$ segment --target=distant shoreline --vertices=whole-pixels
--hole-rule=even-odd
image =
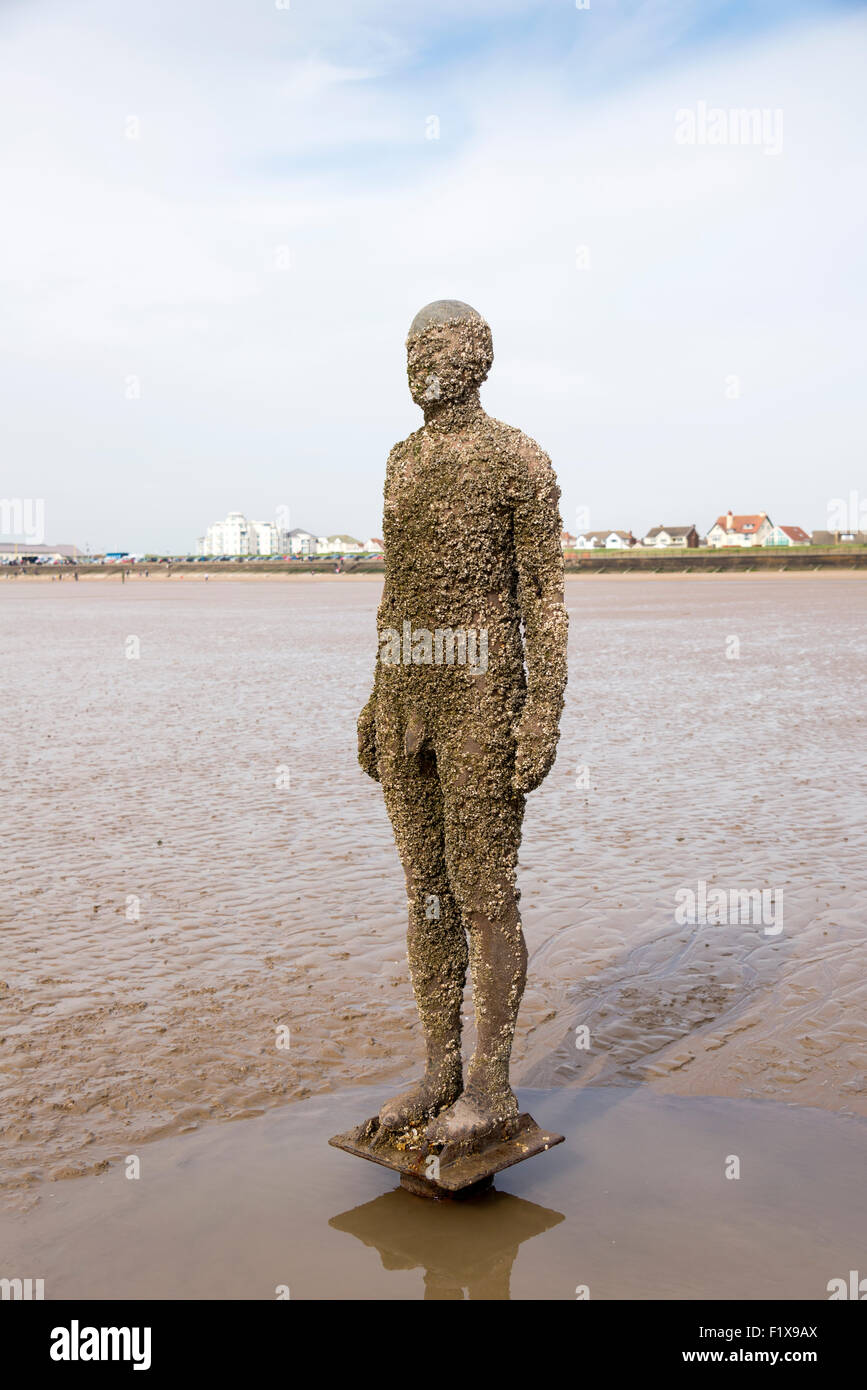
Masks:
[[[604,575],[625,578],[710,578],[725,574],[836,574],[857,572],[867,574],[867,547],[849,550],[796,550],[787,554],[763,550],[711,551],[665,553],[592,552],[564,560],[567,579]],[[333,561],[296,562],[242,561],[184,562],[170,563],[157,561],[123,565],[72,564],[44,566],[28,565],[0,567],[0,583],[26,581],[57,582],[61,575],[64,582],[91,580],[121,584],[123,572],[128,582],[166,582],[240,580],[244,582],[288,579],[303,582],[330,580],[381,580],[385,572],[382,559],[354,561],[350,558],[336,574]]]
[[[142,574],[129,575],[123,582],[118,572],[89,572],[81,576],[80,582],[105,584],[125,588],[127,583],[137,588],[145,587],[153,583],[161,587],[170,581],[173,586],[201,585],[206,582],[247,584],[295,582],[319,585],[323,583],[382,583],[384,576],[382,572],[330,574],[312,573],[305,575],[262,573],[177,573],[169,574],[153,572],[147,577]],[[565,579],[570,582],[588,581],[597,578],[614,578],[619,582],[650,581],[683,581],[698,580],[705,583],[723,579],[749,578],[763,580],[783,575],[787,578],[815,578],[821,575],[828,578],[867,577],[867,567],[829,567],[819,570],[771,568],[751,571],[733,569],[705,572],[677,570],[659,571],[625,570],[566,572]],[[0,582],[0,594],[19,585],[43,587],[58,582],[58,575],[44,572],[25,574],[6,585]],[[76,585],[71,574],[65,572],[63,582]]]

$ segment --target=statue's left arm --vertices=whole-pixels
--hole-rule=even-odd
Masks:
[[[527,793],[538,787],[554,763],[567,676],[567,647],[568,621],[564,600],[564,566],[561,542],[562,526],[558,505],[560,494],[552,464],[542,450],[527,440],[530,448],[522,452],[520,478],[513,514],[513,534],[518,573],[518,597],[522,615],[528,686],[526,701],[515,729],[516,757],[513,782],[514,790]]]

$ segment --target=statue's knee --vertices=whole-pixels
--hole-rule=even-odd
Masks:
[[[435,930],[438,923],[450,921],[454,915],[453,900],[448,890],[441,884],[425,884],[412,888],[408,888],[408,896],[413,918],[425,930]]]
[[[456,889],[456,897],[467,925],[471,928],[483,928],[489,924],[512,928],[520,922],[518,904],[519,894],[513,883],[506,879],[499,879],[485,883],[476,875],[472,882]]]

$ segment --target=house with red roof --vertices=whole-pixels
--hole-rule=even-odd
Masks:
[[[811,535],[798,526],[778,526],[774,525],[762,544],[766,546],[807,546],[811,544]]]
[[[728,546],[753,546],[765,544],[767,537],[774,528],[767,514],[763,512],[756,514],[734,514],[730,511],[719,517],[707,533],[706,543],[710,547],[718,548]]]

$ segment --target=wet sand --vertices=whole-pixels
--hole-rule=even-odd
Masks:
[[[365,1087],[274,1110],[265,1117],[143,1147],[140,1178],[127,1179],[124,1165],[77,1183],[44,1184],[38,1206],[28,1217],[0,1215],[3,1272],[44,1280],[45,1299],[275,1299],[278,1288],[298,1299],[564,1299],[673,1299],[828,1299],[828,1282],[863,1266],[865,1219],[861,1196],[867,1151],[867,1123],[767,1102],[675,1098],[615,1088],[523,1092],[520,1100],[544,1126],[566,1133],[566,1143],[498,1176],[495,1191],[460,1203],[430,1201],[399,1189],[391,1172],[327,1147],[326,1137],[376,1110],[378,1088]],[[737,1180],[724,1176],[733,1155],[741,1162]]]
[[[15,1206],[40,1208],[41,1181],[91,1172],[161,1135],[224,1135],[220,1120],[248,1117],[318,1094],[372,1082],[383,1099],[418,1068],[420,1042],[404,957],[404,887],[379,789],[356,768],[354,724],[371,682],[379,582],[328,582],[126,582],[10,582],[0,585],[5,711],[0,1016],[0,1183]],[[636,1086],[687,1096],[754,1097],[867,1115],[867,955],[862,906],[867,879],[864,778],[867,588],[861,575],[586,577],[569,582],[570,678],[558,765],[528,805],[520,877],[531,965],[514,1054],[516,1082],[540,1086]],[[678,925],[675,893],[700,879],[726,887],[784,889],[785,931],[771,938],[758,928]],[[591,1049],[575,1048],[575,1027],[591,1027]],[[279,1025],[292,1030],[289,1049],[277,1047]],[[725,657],[730,636],[740,637],[739,659]],[[140,639],[138,659],[126,658],[130,636]]]

